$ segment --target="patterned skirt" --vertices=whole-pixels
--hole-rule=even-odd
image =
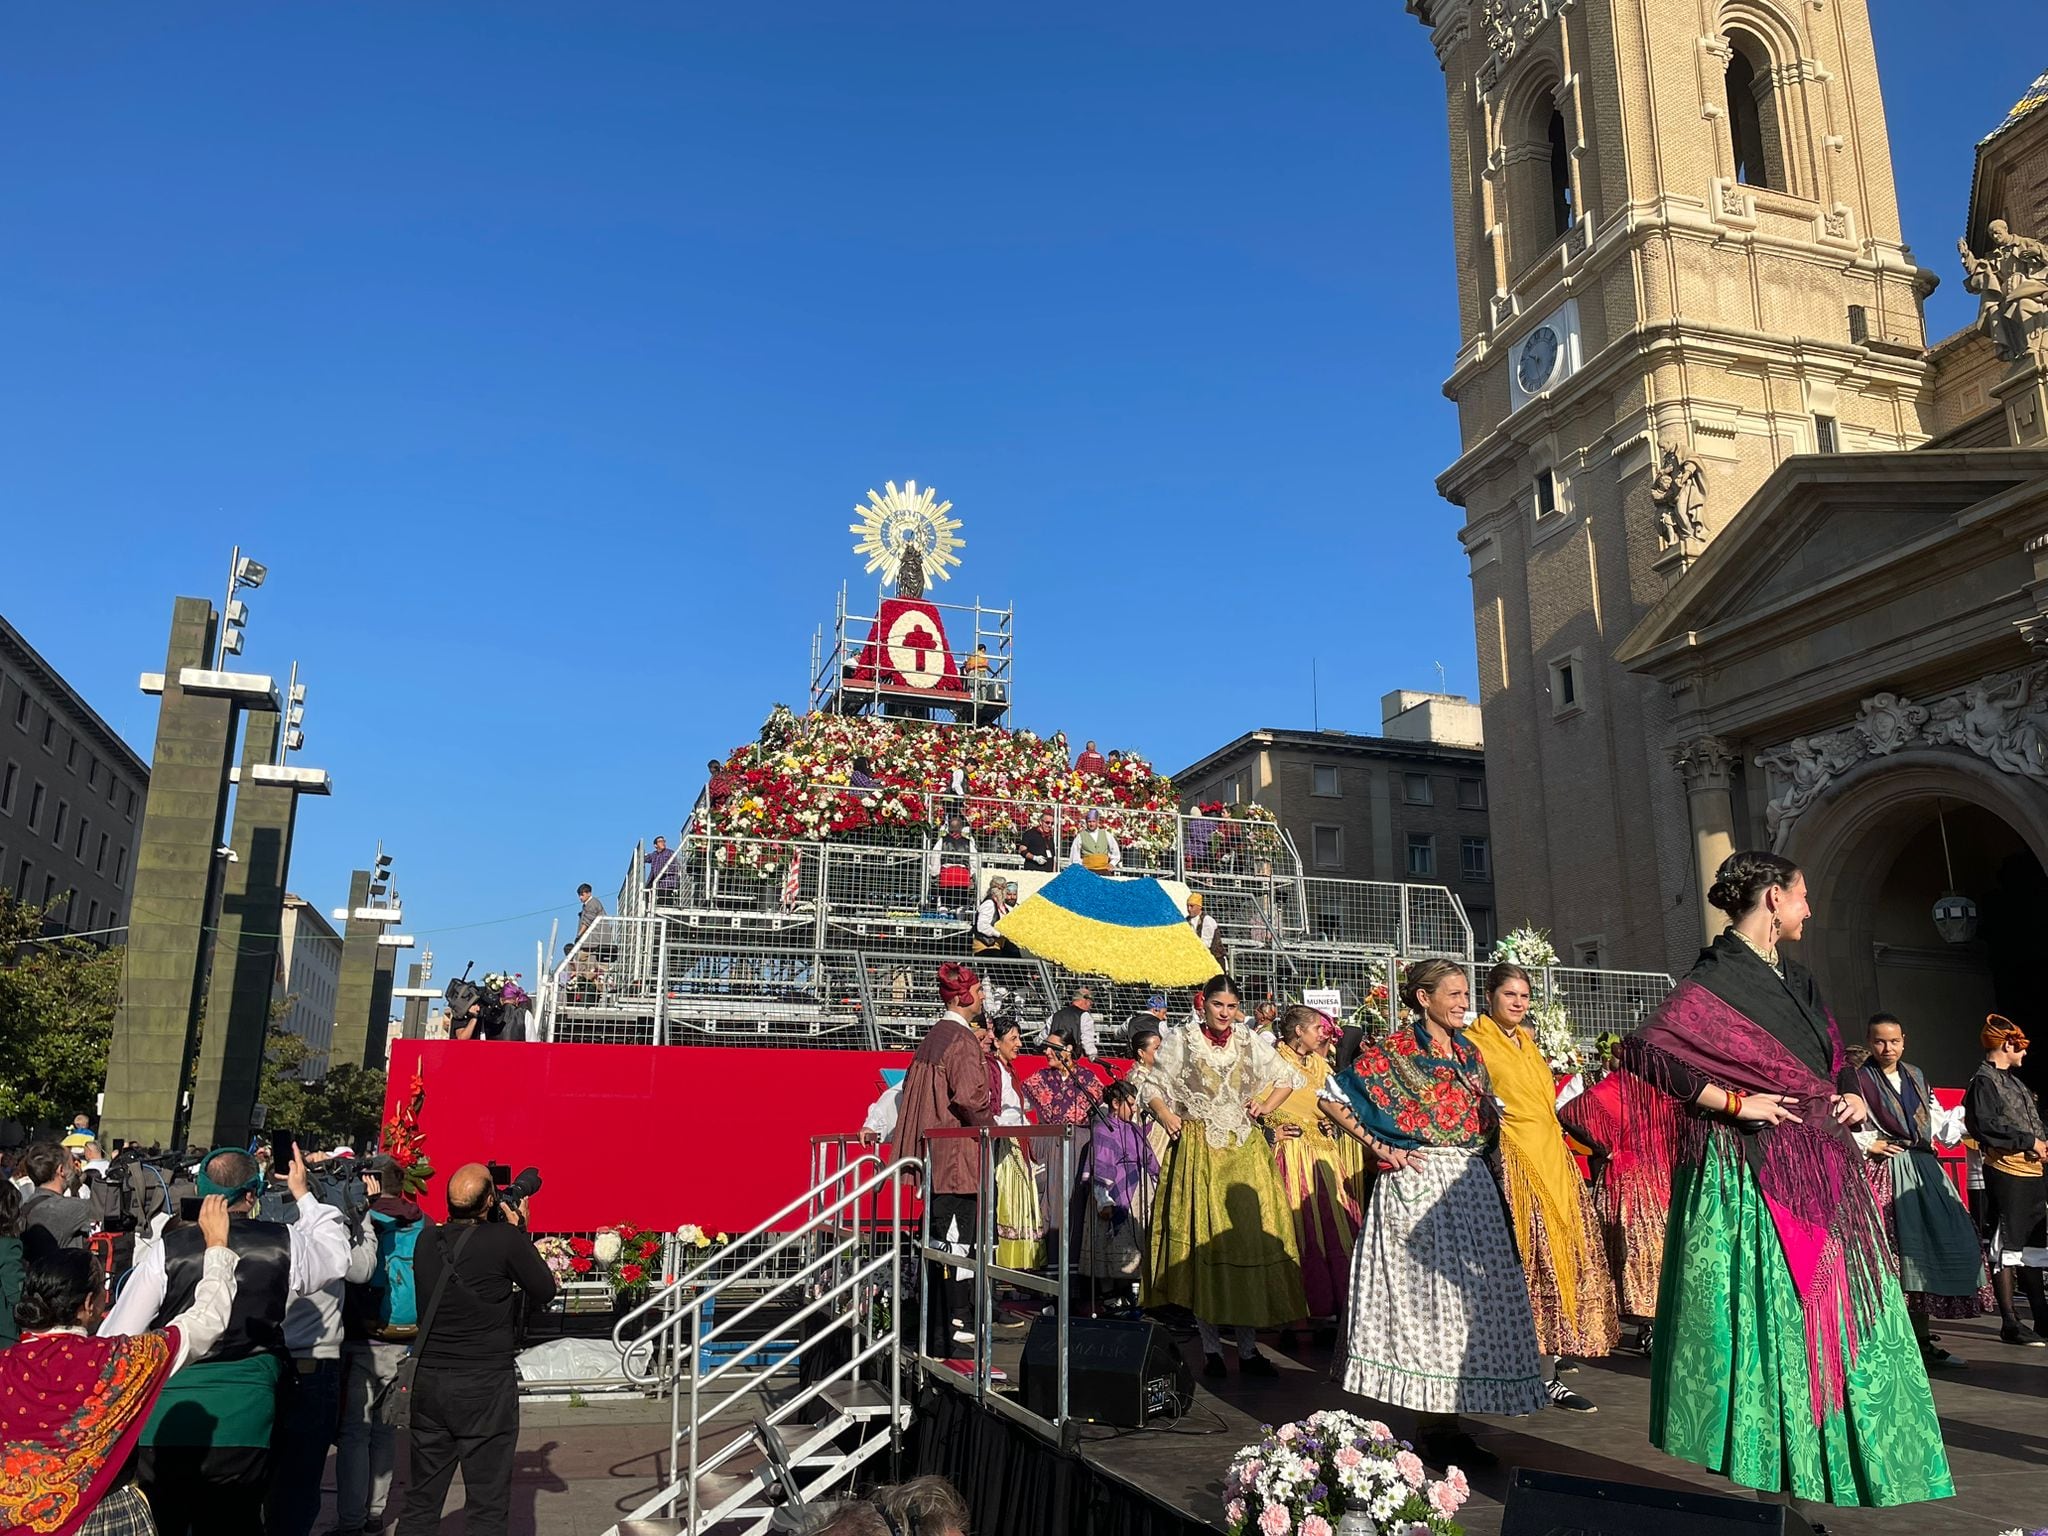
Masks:
[[[1624,1199],[1616,1182],[1604,1172],[1594,1189],[1594,1201],[1606,1247],[1610,1272],[1616,1283],[1618,1310],[1623,1317],[1648,1320],[1655,1318],[1669,1207],[1640,1198]]]
[[[1548,1406],[1531,1308],[1498,1187],[1480,1156],[1467,1149],[1430,1147],[1418,1166],[1378,1176],[1354,1250],[1350,1292],[1348,1344],[1333,1373],[1348,1392],[1426,1413],[1525,1414]]]
[[[1361,1212],[1352,1202],[1333,1138],[1319,1129],[1310,1129],[1303,1136],[1276,1141],[1274,1148],[1276,1174],[1292,1217],[1307,1306],[1306,1318],[1336,1318],[1348,1290],[1351,1255]]]
[[[1553,1252],[1559,1235],[1549,1232],[1540,1203],[1531,1209],[1529,1251],[1523,1255],[1523,1268],[1542,1354],[1593,1358],[1611,1354],[1620,1340],[1616,1298],[1590,1190],[1581,1183],[1576,1191],[1580,1204],[1579,1230],[1565,1239],[1576,1245],[1576,1315],[1566,1305],[1555,1274]]]
[[[1844,1404],[1817,1422],[1813,1413],[1804,1312],[1756,1179],[1737,1150],[1715,1144],[1700,1163],[1680,1166],[1675,1175],[1651,1376],[1650,1440],[1667,1454],[1701,1465],[1749,1488],[1841,1505],[1889,1506],[1952,1496],[1954,1489],[1920,1352],[1895,1279],[1882,1273],[1876,1314],[1858,1332],[1854,1357],[1847,1367]]]
[[[1888,1159],[1865,1158],[1866,1173],[1890,1243],[1890,1258],[1910,1313],[1949,1321],[1991,1314],[1997,1307],[1985,1268],[1980,1237],[1933,1153],[1908,1151]]]
[[[137,1486],[131,1483],[117,1487],[105,1495],[77,1531],[75,1536],[156,1536],[157,1530],[148,1502]]]
[[[1211,1324],[1277,1328],[1308,1315],[1292,1223],[1274,1171],[1271,1146],[1257,1133],[1239,1144],[1214,1148],[1200,1123],[1190,1119],[1173,1147],[1158,1188],[1144,1273],[1144,1306],[1178,1305]]]
[[[1001,1145],[995,1176],[997,1242],[994,1262],[1001,1266],[1023,1270],[1037,1269],[1044,1261],[1044,1223],[1036,1179],[1017,1142],[1009,1141]]]
[[[1091,1196],[1076,1219],[1082,1273],[1097,1279],[1133,1279],[1142,1274],[1156,1191],[1156,1181],[1142,1177],[1128,1211],[1110,1216],[1094,1208]]]

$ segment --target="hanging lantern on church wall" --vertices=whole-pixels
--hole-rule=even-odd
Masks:
[[[1951,944],[1968,943],[1977,934],[1978,910],[1974,901],[1966,896],[1951,892],[1942,896],[1934,905],[1932,914],[1935,927],[1945,941]]]

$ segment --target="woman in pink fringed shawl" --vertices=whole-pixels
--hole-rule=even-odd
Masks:
[[[1776,854],[1744,852],[1723,863],[1708,898],[1732,920],[1653,1018],[1620,1046],[1624,1101],[1633,1120],[1647,1129],[1680,1109],[1653,1356],[1650,1437],[1659,1448],[1786,1501],[1891,1506],[1949,1496],[1953,1489],[1927,1379],[1850,1128],[1866,1117],[1862,1099],[1834,1091],[1844,1058],[1839,1032],[1807,970],[1779,952],[1779,942],[1798,939],[1809,912],[1804,876]]]

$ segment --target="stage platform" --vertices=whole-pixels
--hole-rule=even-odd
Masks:
[[[1324,1408],[1372,1411],[1329,1381],[1330,1351],[1308,1345],[1283,1355],[1268,1334],[1261,1346],[1282,1372],[1277,1379],[1204,1380],[1194,1338],[1181,1341],[1197,1377],[1194,1409],[1175,1427],[1132,1431],[1082,1426],[1076,1456],[1098,1487],[1077,1536],[1172,1536],[1222,1529],[1221,1479],[1235,1450],[1258,1438],[1261,1424],[1285,1422]],[[1983,1536],[2048,1524],[2048,1352],[2000,1344],[1994,1319],[1939,1325],[1945,1344],[1971,1362],[1967,1370],[1939,1372],[1933,1384],[1958,1492],[1953,1500],[1887,1510],[1827,1509],[1817,1514],[1836,1536]],[[1553,1410],[1523,1419],[1470,1419],[1474,1437],[1501,1459],[1498,1468],[1470,1473],[1474,1496],[1460,1517],[1471,1536],[1498,1536],[1510,1470],[1520,1465],[1598,1479],[1725,1494],[1737,1492],[1724,1479],[1663,1455],[1648,1444],[1649,1361],[1637,1355],[1621,1355],[1587,1363],[1571,1384],[1600,1407],[1590,1416]],[[920,1443],[919,1469],[942,1471],[971,1485],[994,1464],[1003,1463],[997,1487],[971,1486],[978,1536],[1029,1536],[1050,1527],[1028,1523],[1046,1513],[1032,1495],[1068,1480],[1056,1470],[1061,1457],[1042,1441],[1033,1458],[1018,1441],[1030,1432],[972,1405],[972,1397],[940,1388],[988,1424],[974,1436],[962,1436],[956,1414],[923,1400],[922,1416],[949,1421],[941,1447]],[[1027,1322],[1004,1327],[995,1354],[1014,1384]],[[1399,1434],[1411,1435],[1411,1416],[1390,1409],[1383,1415]],[[974,1466],[946,1466],[947,1451],[972,1453]]]

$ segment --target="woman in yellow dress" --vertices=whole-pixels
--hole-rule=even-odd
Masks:
[[[998,1140],[995,1180],[997,1241],[995,1262],[1005,1268],[1036,1270],[1044,1260],[1045,1223],[1026,1141],[1019,1139]],[[1010,1126],[1029,1124],[1014,1074],[1014,1063],[1021,1049],[1021,1030],[1015,1018],[1003,1018],[992,1026],[987,1058],[992,1105],[997,1107],[996,1124]]]
[[[1264,1117],[1274,1132],[1274,1157],[1281,1190],[1292,1217],[1310,1320],[1323,1320],[1334,1338],[1334,1324],[1348,1292],[1352,1246],[1361,1219],[1331,1125],[1318,1109],[1318,1096],[1330,1074],[1323,1014],[1296,1004],[1277,1019],[1278,1057],[1302,1076],[1303,1086],[1294,1089]],[[1291,1341],[1283,1334],[1283,1347]]]
[[[1616,1301],[1598,1217],[1589,1189],[1569,1152],[1556,1110],[1554,1077],[1526,1019],[1534,998],[1529,973],[1517,964],[1495,965],[1486,978],[1488,1008],[1466,1033],[1479,1050],[1501,1109],[1500,1158],[1502,1182],[1530,1297],[1540,1349],[1548,1359],[1546,1389],[1554,1406],[1577,1412],[1596,1412],[1596,1405],[1562,1384],[1557,1371],[1562,1359],[1611,1354],[1620,1338]]]

